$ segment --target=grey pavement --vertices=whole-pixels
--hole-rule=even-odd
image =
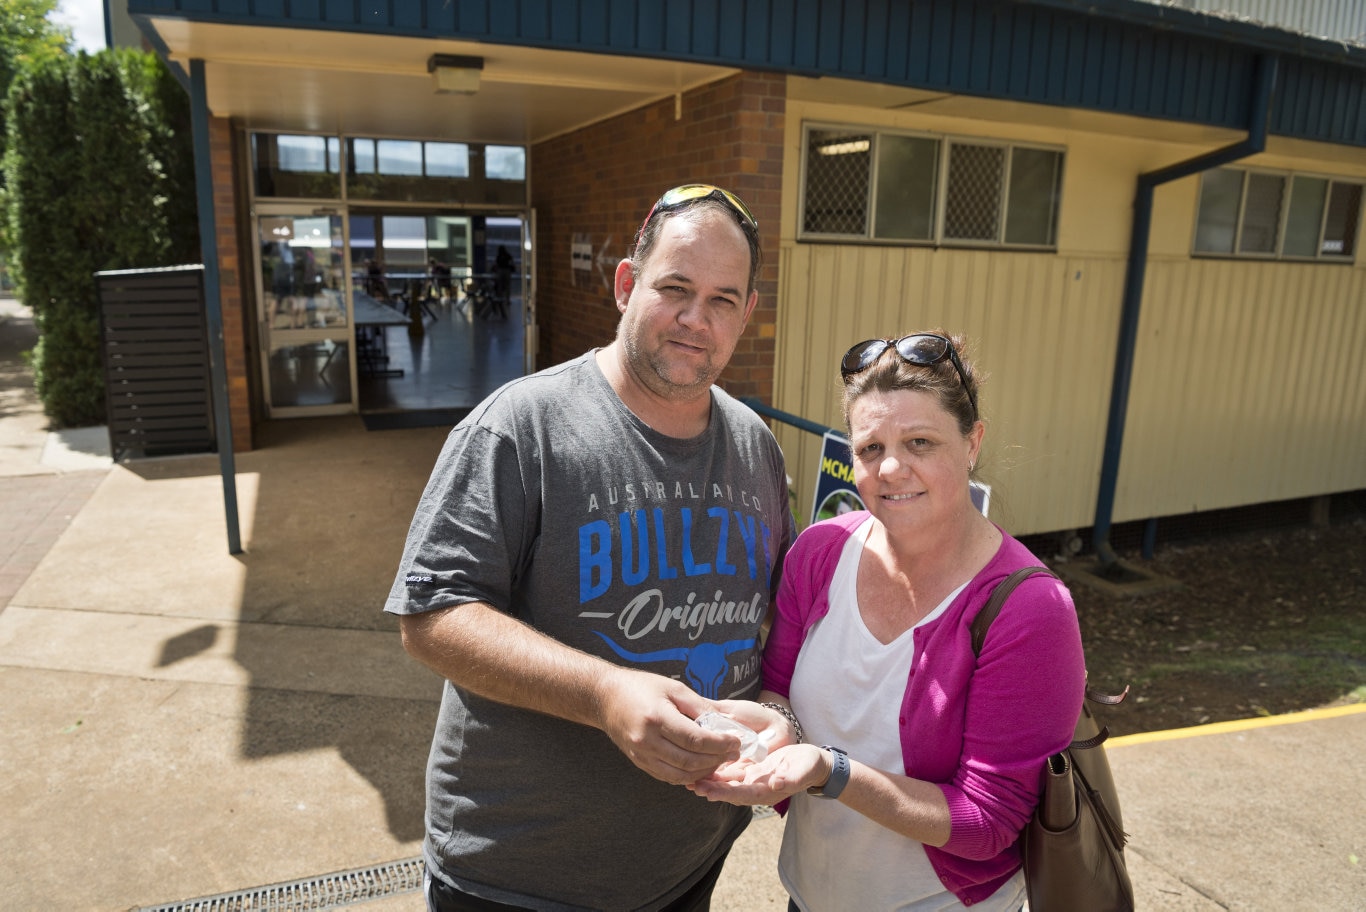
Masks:
[[[401,863],[418,856],[422,824],[422,777],[440,681],[403,654],[393,622],[380,611],[413,509],[445,434],[444,428],[367,432],[354,416],[265,424],[257,450],[236,455],[239,517],[245,554],[229,555],[219,461],[211,455],[112,463],[100,428],[78,435],[49,433],[15,353],[32,334],[25,309],[0,298],[0,608],[0,800],[0,910],[128,910]],[[1142,910],[1366,909],[1366,707],[1358,707],[1116,740],[1109,749],[1132,838],[1128,856]],[[721,912],[785,908],[774,868],[783,821],[772,815],[756,818],[726,865],[713,908]],[[421,911],[420,894],[408,891],[350,906],[370,912]]]

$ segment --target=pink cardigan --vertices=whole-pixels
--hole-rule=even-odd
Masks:
[[[1075,609],[1066,588],[1051,577],[1032,577],[1020,584],[990,628],[980,659],[973,655],[969,627],[998,582],[1020,567],[1043,563],[1005,532],[999,550],[940,617],[915,630],[915,657],[901,705],[900,730],[905,775],[940,785],[951,813],[951,836],[942,848],[925,845],[926,854],[944,885],[967,906],[991,896],[1020,866],[1018,837],[1037,803],[1044,760],[1070,743],[1084,696],[1084,659]],[[812,525],[799,535],[786,558],[776,604],[776,617],[763,656],[763,688],[787,697],[798,653],[809,629],[829,611],[829,585],[846,539],[869,515],[862,510]]]

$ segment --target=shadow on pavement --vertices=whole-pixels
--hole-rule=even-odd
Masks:
[[[250,676],[241,747],[244,758],[255,759],[332,747],[383,797],[390,833],[402,843],[420,839],[423,833],[423,778],[441,684],[402,653],[395,621],[381,610],[396,571],[408,525],[447,428],[367,434],[354,417],[272,423],[261,430],[261,448],[237,457],[238,472],[256,472],[258,480],[247,552],[237,557],[246,569],[239,620],[249,625],[238,634],[234,656]],[[280,663],[290,663],[297,679],[289,688],[278,686]],[[414,680],[415,671],[428,676],[420,690],[394,686],[397,680]],[[281,624],[301,635],[282,653]],[[333,681],[310,692],[310,680]]]

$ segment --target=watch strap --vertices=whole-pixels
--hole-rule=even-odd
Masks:
[[[821,786],[814,786],[808,789],[808,794],[818,798],[835,799],[840,795],[848,783],[851,772],[850,762],[846,751],[841,748],[830,745],[823,745],[822,748],[830,752],[832,759],[832,771],[827,781]]]

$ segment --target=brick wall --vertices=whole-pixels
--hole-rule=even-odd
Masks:
[[[732,189],[751,208],[760,226],[763,261],[757,284],[760,300],[719,384],[734,396],[754,395],[771,402],[773,388],[779,224],[785,106],[785,80],[783,76],[745,72],[683,94],[678,119],[674,98],[667,99],[535,146],[530,150],[536,225],[539,329],[538,368],[561,362],[613,340],[618,319],[611,283],[616,263],[627,254],[640,223],[662,191],[684,182],[706,182]],[[591,242],[595,261],[590,276],[571,267],[571,244],[577,233]]]
[[[246,309],[250,303],[243,291],[243,269],[251,269],[251,264],[243,262],[239,251],[237,215],[237,187],[232,124],[227,118],[211,118],[209,126],[210,140],[210,157],[214,198],[215,235],[217,246],[230,420],[234,451],[247,451],[253,448],[250,383],[246,336],[251,321]]]

